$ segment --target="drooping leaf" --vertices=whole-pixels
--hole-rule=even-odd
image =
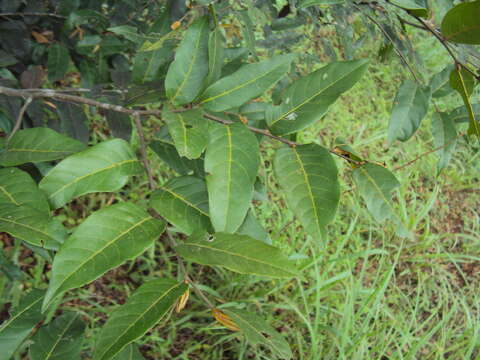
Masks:
[[[186,234],[189,235],[197,231],[208,231],[211,227],[208,211],[208,195],[206,185],[204,181],[192,176],[182,176],[184,177],[173,178],[152,194],[150,200],[150,206],[152,207],[169,222]]]
[[[144,360],[144,358],[138,349],[137,345],[129,344],[120,352],[114,357],[114,360]]]
[[[36,209],[48,215],[50,210],[45,194],[39,190],[37,185],[28,173],[16,168],[5,168],[0,170],[0,203],[6,203],[19,206],[22,205],[26,205]]]
[[[15,166],[30,162],[39,162],[57,160],[85,149],[85,145],[80,142],[58,133],[48,128],[37,127],[18,131],[10,140],[4,152],[0,153],[0,165],[5,166]]]
[[[201,159],[190,160],[184,157],[181,157],[175,147],[169,142],[164,141],[154,140],[149,145],[152,150],[171,168],[181,175],[186,175],[193,172],[200,177],[204,177],[203,160]]]
[[[118,203],[95,212],[80,224],[63,245],[54,259],[51,278],[48,290],[44,300],[44,309],[48,306],[53,299],[63,292],[83,285],[92,281],[101,276],[107,271],[120,265],[127,260],[132,259],[139,255],[157,239],[163,231],[165,226],[164,222],[155,219],[138,206],[128,203]]]
[[[193,109],[182,112],[178,112],[164,111],[162,114],[163,118],[168,126],[169,132],[174,142],[176,148],[179,154],[190,159],[195,159],[199,158],[207,146],[208,140],[208,120],[203,117],[203,113],[201,109]]]
[[[243,65],[239,70],[221,79],[209,86],[201,96],[201,104],[207,110],[214,112],[219,112],[243,105],[246,102],[261,95],[278,82],[288,71],[291,63],[293,59],[293,55],[279,55],[257,63]]]
[[[274,161],[274,169],[276,177],[281,186],[284,190],[288,205],[298,218],[307,232],[316,240],[320,240],[325,226],[333,219],[338,205],[340,193],[336,164],[327,149],[315,144],[309,144],[293,147],[284,147],[277,150]]]
[[[64,78],[69,66],[70,60],[68,49],[64,45],[59,43],[55,43],[50,47],[48,57],[48,65],[47,63],[48,71],[48,77],[51,82],[56,81]]]
[[[119,26],[111,27],[106,30],[109,31],[115,34],[120,35],[124,37],[128,40],[133,42],[137,44],[141,43],[149,37],[138,33],[138,29],[136,27],[128,25],[121,25]]]
[[[49,249],[56,250],[64,241],[67,235],[67,232],[63,225],[55,219],[50,218],[49,214],[43,210],[39,210],[27,205],[18,206],[11,203],[0,203],[0,232],[5,232],[17,238],[25,241],[33,245]]]
[[[454,122],[455,123],[465,123],[470,121],[470,117],[469,110],[466,106],[459,106],[450,112],[448,115]],[[480,119],[480,104],[478,103],[474,103],[470,105],[472,105],[472,109],[476,119]]]
[[[224,41],[223,37],[219,28],[218,27],[209,34],[208,51],[208,60],[209,58],[208,74],[205,81],[205,85],[208,86],[215,82],[220,78],[224,60]]]
[[[199,94],[204,84],[204,80],[208,72],[208,20],[205,16],[198,19],[189,27],[176,51],[174,62],[171,64],[168,70],[165,83],[166,91],[168,97],[172,103],[178,106],[192,102]]]
[[[264,320],[255,314],[246,311],[235,309],[222,309],[232,320],[237,325],[241,332],[245,335],[246,339],[251,345],[256,346],[261,345],[267,347],[277,358],[284,359],[292,359],[293,355],[289,345],[279,333]]]
[[[433,76],[430,81],[429,86],[432,93],[432,97],[439,98],[450,94],[454,89],[450,86],[449,81],[450,74],[454,67],[450,64],[441,71]]]
[[[37,324],[42,320],[43,316],[40,311],[41,307],[41,302],[45,291],[37,290],[35,289],[26,295],[20,302],[19,306],[15,309],[7,320],[0,325],[0,360],[11,360],[14,353],[17,349],[28,336]]]
[[[358,167],[353,170],[353,178],[356,184],[359,193],[365,201],[368,209],[376,221],[381,222],[388,218],[396,217],[391,200],[393,190],[400,186],[400,184],[394,175],[387,169],[379,165],[368,163]]]
[[[161,48],[151,51],[141,51],[137,52],[133,60],[133,64],[132,77],[134,82],[138,84],[142,84],[161,79],[160,71],[163,65],[167,63],[172,58],[173,52],[173,47],[171,43],[165,43]]]
[[[88,193],[106,191],[116,191],[125,185],[128,180],[129,176],[141,173],[142,167],[128,143],[120,139],[114,139],[108,141],[102,142],[88,149],[73,155],[63,160],[52,169],[40,182],[39,187],[47,194],[50,204],[55,208],[59,208],[74,198]]]
[[[416,16],[423,17],[427,18],[429,16],[428,5],[427,5],[425,0],[391,0],[390,2],[395,5],[404,9]]]
[[[463,68],[458,69],[454,69],[450,76],[450,86],[458,92],[461,96],[463,100],[469,116],[470,121],[469,124],[468,134],[472,134],[477,136],[480,140],[480,121],[477,120],[475,115],[474,110],[470,101],[470,96],[472,95],[475,85],[476,85],[474,76]]]
[[[241,20],[242,30],[242,34],[246,44],[246,46],[256,61],[258,61],[258,57],[256,53],[255,40],[255,30],[254,25],[251,18],[248,10],[241,10],[236,12]]]
[[[90,133],[88,125],[88,119],[81,105],[71,103],[63,102],[58,102],[55,103],[60,120],[58,131],[64,134],[82,142],[82,143],[87,144],[89,139]]]
[[[266,115],[267,123],[272,132],[279,135],[286,135],[303,129],[321,118],[328,110],[329,106],[335,102],[341,94],[350,89],[362,76],[365,72],[369,63],[365,60],[355,60],[357,61],[335,62],[328,65],[308,75],[297,80],[286,89],[282,95],[283,103],[278,106],[270,106],[267,110]]]
[[[428,87],[424,88],[420,87],[413,80],[406,80],[399,89],[395,97],[388,130],[388,141],[391,145],[395,140],[406,141],[412,137],[417,130],[426,114],[427,114],[430,100],[430,90]]]
[[[79,360],[80,356],[81,346],[84,338],[83,333],[85,328],[85,324],[80,318],[81,313],[71,311],[67,311],[44,327],[40,328],[33,338],[34,343],[30,348],[30,360],[61,360],[65,359],[74,360]]]
[[[233,233],[241,226],[249,208],[253,194],[254,184],[260,161],[258,140],[241,122],[230,125],[213,124],[210,130],[210,138],[205,157],[205,167],[208,192],[210,217],[214,228],[217,232],[223,231]]]
[[[151,328],[164,318],[176,302],[188,288],[187,284],[168,279],[157,279],[148,282],[139,287],[127,301],[124,305],[119,307],[110,315],[109,319],[102,329],[98,339],[93,358],[95,360],[106,360],[110,359],[120,352],[127,345],[143,335]]]
[[[443,113],[436,113],[433,118],[432,123],[432,132],[434,143],[435,148],[443,146],[437,153],[439,157],[439,161],[437,167],[439,173],[446,167],[450,160],[455,148],[457,140],[457,134],[454,122],[447,114]]]
[[[469,2],[461,3],[450,9],[444,17],[441,24],[441,31],[446,40],[457,43],[468,44],[480,44],[480,25],[478,18],[480,11],[480,0]]]
[[[109,110],[105,111],[105,117],[109,128],[114,137],[118,137],[127,141],[131,141],[130,140],[132,132],[132,125],[130,117],[128,114],[118,112]]]
[[[175,248],[178,253],[186,259],[203,265],[224,267],[232,271],[244,274],[249,274],[279,278],[296,277],[298,273],[293,264],[279,249],[245,235],[222,233],[216,233],[211,241],[209,234],[202,233],[191,237],[180,245]]]

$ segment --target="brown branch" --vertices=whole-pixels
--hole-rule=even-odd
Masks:
[[[153,176],[152,170],[150,166],[147,154],[147,147],[143,130],[141,122],[141,115],[137,112],[133,115],[140,143],[140,150],[142,161],[146,170],[149,186],[150,190],[155,190],[156,186],[155,187],[155,182]]]
[[[11,139],[18,130],[20,129],[23,118],[24,115],[29,105],[32,101],[32,97],[28,97],[25,101],[18,114],[14,127],[8,137],[6,141],[7,145]]]
[[[441,146],[438,147],[423,153],[419,155],[413,159],[409,161],[408,162],[394,168],[393,170],[396,171],[400,170],[411,165],[417,161],[430,154],[440,150],[446,147],[456,140],[460,137],[464,137],[465,133],[461,133],[457,135],[457,136]]]
[[[24,16],[34,16],[49,17],[53,17],[62,19],[66,19],[67,17],[60,15],[52,13],[42,13],[30,12],[26,12],[24,13],[0,13],[0,17],[5,17]]]

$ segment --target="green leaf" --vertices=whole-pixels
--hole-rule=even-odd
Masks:
[[[59,208],[74,198],[86,194],[94,192],[115,191],[121,188],[127,183],[129,176],[138,174],[142,172],[142,167],[128,143],[120,139],[115,139],[100,143],[88,149],[73,155],[63,160],[52,169],[42,180],[38,186],[47,194],[50,204],[55,208]]]
[[[139,34],[137,28],[133,26],[127,25],[121,25],[119,26],[118,26],[107,28],[107,31],[109,31],[115,34],[120,35],[124,37],[128,40],[138,44],[142,43],[149,36],[146,36]]]
[[[446,40],[457,43],[468,44],[480,44],[480,22],[478,22],[480,10],[480,1],[476,1],[463,3],[459,4],[447,12],[442,21],[441,26],[441,31]]]
[[[192,102],[200,92],[204,84],[204,80],[208,72],[208,39],[209,33],[207,17],[203,17],[196,20],[185,33],[184,37],[176,51],[174,62],[170,66],[167,73],[165,82],[166,92],[168,97],[172,103],[178,106]]]
[[[206,185],[204,181],[192,176],[185,176],[171,179],[158,190],[151,195],[150,204],[155,210],[169,222],[186,234],[189,235],[199,230],[208,231],[211,227],[208,210],[208,195]]]
[[[261,345],[266,347],[279,358],[284,359],[292,359],[293,355],[289,345],[281,335],[272,327],[261,318],[250,312],[234,309],[222,309],[223,312],[230,317],[244,335],[249,343],[254,346]]]
[[[86,115],[83,107],[78,104],[56,101],[55,104],[57,111],[60,120],[59,129],[64,135],[69,136],[75,139],[80,141],[85,144],[87,144],[89,139],[90,131],[88,124],[88,119]]]
[[[432,122],[432,132],[434,143],[435,148],[444,147],[436,152],[439,157],[439,161],[437,167],[439,173],[446,167],[450,160],[453,152],[455,148],[457,141],[457,134],[454,122],[447,114],[443,113],[435,113]]]
[[[120,352],[113,358],[116,360],[145,360],[144,358],[138,349],[138,347],[132,344],[129,344]]]
[[[328,110],[329,106],[335,102],[341,94],[350,89],[362,76],[365,72],[368,66],[368,61],[364,60],[355,60],[357,61],[335,62],[328,65],[306,76],[299,79],[293,83],[286,89],[282,95],[283,103],[278,106],[271,106],[267,109],[266,116],[267,122],[272,132],[278,135],[286,135],[303,129],[321,118]]]
[[[246,235],[256,240],[261,241],[267,244],[272,245],[272,241],[268,233],[260,223],[251,210],[249,210],[246,217],[244,221],[240,227],[237,231],[237,234]]]
[[[79,287],[96,279],[106,272],[139,255],[157,239],[165,229],[165,222],[155,219],[138,206],[128,203],[118,203],[95,212],[80,224],[63,245],[54,259],[51,278],[48,290],[44,300],[44,309],[48,306],[53,299],[61,293],[71,289]]]
[[[345,0],[302,0],[298,6],[300,8],[304,8],[310,6],[318,5],[321,6],[332,5],[341,4],[345,2]]]
[[[51,218],[47,212],[25,205],[19,206],[9,203],[0,203],[0,232],[6,232],[14,237],[25,241],[33,245],[49,249],[56,250],[64,241],[67,235],[67,231],[60,222]]]
[[[169,132],[174,142],[176,148],[180,156],[186,157],[189,159],[195,159],[199,158],[207,146],[208,140],[208,120],[203,117],[203,113],[201,109],[186,110],[188,111],[179,112],[163,111],[162,116],[168,126]]]
[[[243,65],[241,68],[232,74],[221,79],[209,86],[201,96],[201,103],[204,108],[213,112],[219,112],[243,105],[246,102],[263,94],[274,85],[289,71],[294,55],[279,55],[257,63]]]
[[[0,328],[0,360],[11,360],[14,353],[17,349],[29,335],[36,325],[42,320],[43,316],[40,311],[41,307],[41,301],[44,294],[44,291],[34,289],[21,300],[19,305],[12,314],[9,319],[4,322]]]
[[[133,64],[132,77],[134,82],[138,84],[142,84],[158,80],[164,75],[159,73],[163,65],[167,63],[171,58],[173,54],[173,47],[170,43],[166,43],[159,49],[152,51],[138,51],[133,59]]]
[[[229,125],[212,124],[210,132],[210,138],[205,157],[205,167],[209,200],[210,217],[215,230],[233,233],[241,226],[249,208],[253,194],[255,180],[260,162],[259,147],[256,137],[241,123]]]
[[[224,60],[224,41],[223,37],[219,28],[218,27],[209,34],[208,51],[209,64],[208,67],[208,73],[207,77],[205,81],[205,85],[208,86],[215,82],[220,78]]]
[[[81,347],[84,337],[83,333],[86,325],[81,321],[79,312],[67,311],[44,327],[40,328],[33,338],[34,344],[30,347],[30,351],[29,355],[31,360],[61,360],[65,359],[74,360],[80,360]]]
[[[463,68],[453,70],[450,76],[450,86],[458,92],[461,96],[463,100],[469,116],[470,122],[468,134],[476,135],[480,140],[480,122],[476,119],[475,115],[474,110],[470,101],[470,96],[472,95],[475,85],[476,85],[474,76]]]
[[[59,43],[54,43],[50,48],[48,55],[48,61],[47,65],[48,71],[48,78],[51,82],[63,79],[69,67],[70,59],[68,49],[63,45]]]
[[[148,282],[139,287],[123,306],[118,307],[111,315],[109,319],[102,329],[99,336],[93,358],[93,360],[105,360],[110,359],[120,352],[128,344],[139,338],[166,316],[172,307],[188,288],[187,284],[168,279],[157,279]]]
[[[160,157],[160,159],[167,163],[169,167],[176,171],[179,175],[187,175],[193,171],[196,175],[200,177],[204,177],[203,160],[201,159],[190,160],[186,158],[179,155],[177,149],[170,142],[155,140],[149,144],[150,148]]]
[[[429,15],[428,7],[425,1],[426,0],[390,0],[390,4],[391,3],[406,10],[414,15],[419,17],[423,17],[427,18]]]
[[[470,121],[470,117],[469,110],[466,106],[459,106],[450,112],[448,115],[452,120],[455,123],[465,123]],[[477,118],[478,120],[478,114],[480,114],[480,104],[478,103],[473,103],[475,104],[471,104],[473,112],[474,112],[476,120]]]
[[[241,10],[236,12],[236,13],[241,20],[243,38],[244,38],[246,45],[250,52],[253,56],[256,61],[258,61],[258,57],[256,53],[255,40],[255,28],[251,19],[249,15],[249,10]]]
[[[388,218],[396,217],[391,200],[391,194],[393,190],[400,186],[400,184],[393,174],[387,169],[381,166],[374,164],[368,163],[358,167],[353,170],[353,178],[356,184],[359,193],[365,201],[368,209],[376,221],[381,222]]]
[[[22,205],[26,205],[48,214],[50,210],[48,202],[44,193],[38,189],[37,185],[28,173],[25,172],[16,168],[7,168],[3,169],[0,169],[0,203],[6,203],[19,206]]]
[[[443,70],[433,76],[430,81],[429,86],[432,93],[432,97],[439,98],[450,94],[453,90],[449,83],[450,72],[454,69],[453,65],[448,65]]]
[[[50,161],[60,159],[77,152],[85,149],[85,145],[78,141],[58,133],[48,128],[37,127],[35,128],[27,129],[16,132],[9,142],[5,150],[0,155],[0,165],[5,166],[15,166],[30,162],[39,162]]]
[[[261,276],[266,276],[276,278],[285,278],[297,276],[298,272],[295,268],[293,264],[279,249],[265,243],[244,235],[221,233],[216,233],[211,240],[210,235],[203,233],[196,236],[191,237],[180,245],[175,248],[178,253],[187,260],[198,263],[203,265],[224,267],[232,271],[244,274],[251,274]]]
[[[307,232],[316,240],[320,240],[324,231],[324,227],[333,219],[339,202],[340,192],[336,165],[328,150],[316,144],[308,144],[294,147],[284,147],[277,150],[274,161],[274,169],[276,177],[281,186],[284,190],[288,205],[298,218]]]
[[[399,89],[395,97],[388,130],[388,141],[391,145],[395,140],[406,141],[412,137],[417,130],[428,111],[431,93],[428,87],[424,88],[420,87],[414,82],[410,80],[406,80]]]

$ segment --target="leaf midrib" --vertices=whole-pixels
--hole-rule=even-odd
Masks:
[[[181,195],[177,193],[173,192],[174,191],[170,189],[165,187],[162,187],[161,190],[163,190],[169,193],[192,208],[196,210],[203,215],[208,216],[206,217],[210,216],[205,212],[192,203]]]
[[[70,327],[73,322],[77,319],[78,315],[78,312],[71,320],[64,329],[59,335],[50,350],[46,355],[47,355],[45,359],[43,360],[48,360],[51,356],[53,352],[56,348],[66,332]]]
[[[30,309],[37,303],[42,300],[42,297],[39,297],[39,298],[35,300],[30,304],[28,305],[17,314],[13,315],[5,324],[5,325],[0,328],[0,334],[5,329],[15,320],[20,316]]]

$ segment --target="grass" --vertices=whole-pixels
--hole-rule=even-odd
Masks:
[[[394,173],[402,184],[395,197],[396,211],[414,235],[413,239],[397,237],[393,223],[378,224],[371,218],[351,181],[349,165],[338,160],[343,192],[337,215],[322,242],[308,237],[287,207],[272,172],[271,159],[277,144],[266,141],[262,146],[264,165],[261,173],[269,201],[255,201],[255,212],[260,221],[269,232],[274,244],[298,260],[304,277],[287,281],[269,281],[216,269],[189,266],[190,271],[208,296],[224,306],[245,307],[260,314],[286,337],[298,360],[359,359],[476,359],[480,357],[480,319],[479,315],[480,245],[478,174],[479,155],[463,142],[459,143],[451,164],[436,178],[436,154],[431,154]],[[331,148],[337,136],[343,136],[364,158],[385,163],[390,170],[433,148],[429,127],[431,116],[425,119],[419,132],[408,142],[386,147],[386,132],[393,97],[407,71],[394,64],[373,64],[366,76],[334,105],[328,115],[313,128],[300,134],[299,141],[315,141]],[[138,340],[143,353],[151,359],[272,359],[267,350],[248,347],[242,338],[216,323],[202,302],[193,294],[186,309]],[[89,285],[67,294],[65,306],[82,312],[88,323],[85,348],[91,347],[95,336],[112,309],[123,302],[136,287],[150,278],[176,275],[176,266],[168,246],[161,241],[135,261],[129,262]],[[33,275],[30,286],[40,286],[45,280],[45,261],[36,253],[26,253],[15,242],[9,250],[16,262]],[[93,210],[111,201],[111,195],[98,194],[82,198],[61,216],[73,225],[72,218],[83,218]],[[447,59],[426,39],[420,42],[428,68],[438,71]],[[453,95],[437,102],[442,109],[453,108],[459,102]],[[131,186],[141,185],[139,190],[123,192],[122,198],[135,198],[146,189],[144,180]],[[22,292],[17,280],[7,297],[16,301]],[[157,161],[156,173],[162,180],[169,172]]]

